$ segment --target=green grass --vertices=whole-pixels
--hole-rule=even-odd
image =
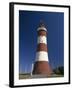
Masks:
[[[19,74],[19,79],[26,79],[39,78],[52,78],[57,77],[55,78],[59,77],[63,77],[65,75],[62,75],[54,74],[50,76],[46,75],[33,75],[32,77],[30,73],[25,73],[23,74]]]

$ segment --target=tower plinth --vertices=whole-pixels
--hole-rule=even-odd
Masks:
[[[52,70],[49,64],[48,52],[47,43],[47,33],[48,35],[47,30],[43,22],[41,22],[37,30],[38,35],[37,44],[37,48],[36,57],[33,70],[33,74],[40,74],[45,75],[43,74],[51,75],[52,71]]]

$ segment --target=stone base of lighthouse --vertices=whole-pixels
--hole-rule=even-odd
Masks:
[[[48,65],[48,61],[36,61],[34,65],[33,74],[37,74],[46,75],[51,75],[52,73],[52,68],[51,70],[49,63]]]

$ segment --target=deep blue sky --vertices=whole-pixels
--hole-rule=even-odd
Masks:
[[[49,59],[49,63],[53,69],[59,66],[63,66],[64,64],[64,13],[54,12],[48,12],[32,11],[19,11],[19,72],[22,73],[26,72],[30,72],[31,70],[32,63],[36,62],[35,61],[36,52],[37,46],[37,29],[41,19],[42,20],[43,20],[46,26],[48,33],[47,37],[48,53]]]

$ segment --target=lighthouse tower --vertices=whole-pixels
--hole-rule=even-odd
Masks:
[[[37,74],[46,75],[51,75],[52,71],[50,66],[49,63],[48,53],[47,42],[47,35],[48,33],[46,28],[43,22],[41,21],[39,26],[37,30],[38,37],[37,42],[37,49],[35,61],[33,69],[33,74]]]

